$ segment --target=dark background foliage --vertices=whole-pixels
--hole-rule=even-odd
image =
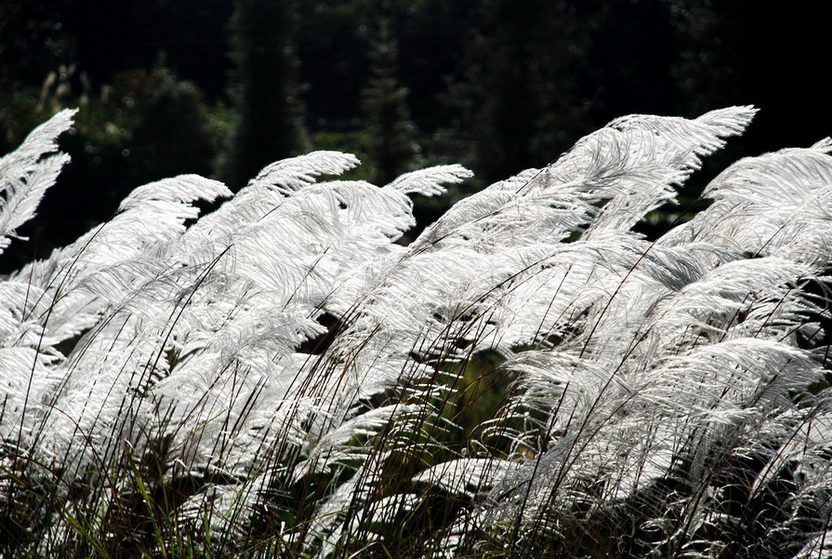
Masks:
[[[401,172],[433,163],[462,162],[478,175],[466,188],[475,189],[525,168],[548,164],[581,137],[620,115],[637,112],[691,116],[729,104],[754,104],[762,110],[745,138],[734,141],[723,159],[716,157],[687,190],[689,200],[723,162],[785,146],[806,146],[832,133],[832,116],[826,86],[831,7],[826,3],[798,0],[785,4],[767,4],[745,0],[459,0],[120,0],[3,0],[0,4],[0,154],[15,148],[32,127],[65,105],[81,107],[75,128],[63,141],[73,160],[42,206],[40,221],[20,232],[33,240],[14,244],[2,263],[5,271],[61,245],[113,214],[124,195],[138,185],[178,173],[198,173],[220,178],[236,189],[266,163],[310,149],[338,149],[358,154],[364,163],[357,176],[382,184]],[[460,192],[452,192],[447,201],[417,201],[417,218],[434,219]]]

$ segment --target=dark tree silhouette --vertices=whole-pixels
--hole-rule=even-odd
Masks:
[[[374,170],[374,179],[379,184],[386,184],[405,171],[418,152],[417,136],[418,132],[411,119],[408,98],[409,90],[400,84],[398,77],[398,59],[399,53],[398,42],[392,33],[390,19],[382,17],[377,27],[376,34],[371,43],[370,57],[371,61],[371,76],[362,92],[362,108],[366,115],[365,125],[368,137],[368,147],[367,152]]]
[[[294,0],[236,0],[230,27],[232,54],[235,67],[232,73],[232,84],[230,92],[238,120],[225,161],[220,164],[221,173],[232,188],[240,188],[266,164],[288,156],[300,150],[303,136],[301,119],[302,108],[296,76],[298,71],[294,37]]]

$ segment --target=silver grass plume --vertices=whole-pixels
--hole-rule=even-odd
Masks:
[[[36,209],[47,189],[53,185],[63,165],[70,159],[66,154],[57,153],[57,137],[71,127],[73,117],[78,110],[64,109],[31,132],[18,149],[0,158],[0,218],[0,254],[10,244],[10,237],[14,237],[17,228],[35,216]]]

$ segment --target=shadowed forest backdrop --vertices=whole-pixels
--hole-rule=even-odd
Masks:
[[[64,107],[81,107],[72,131],[61,147],[73,157],[39,210],[42,218],[20,232],[33,240],[14,244],[3,263],[10,269],[49,252],[114,214],[120,200],[137,185],[185,172],[220,178],[237,190],[266,163],[313,149],[335,149],[358,154],[364,164],[352,176],[383,184],[404,171],[430,164],[460,162],[474,171],[476,178],[460,188],[471,190],[530,167],[548,164],[580,137],[622,114],[649,113],[694,116],[715,107],[750,103],[762,109],[750,132],[689,183],[689,199],[722,162],[788,145],[807,146],[832,132],[832,113],[824,83],[830,8],[805,0],[769,8],[752,1],[634,0],[623,1],[575,0],[316,0],[124,0],[120,2],[67,0],[4,0],[0,5],[0,154],[15,148],[32,127]],[[432,221],[455,196],[417,203],[416,213],[422,224]]]

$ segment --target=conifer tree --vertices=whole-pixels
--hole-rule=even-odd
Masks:
[[[301,149],[303,136],[302,105],[299,95],[300,89],[297,80],[298,64],[294,38],[295,28],[292,15],[296,12],[294,0],[234,0],[235,9],[230,25],[231,55],[235,65],[231,95],[238,121],[224,160],[219,162],[220,172],[232,188],[239,188],[269,162],[291,155]]]
[[[371,76],[367,85],[362,92],[362,108],[366,116],[366,130],[369,136],[367,148],[371,166],[375,169],[374,178],[378,184],[387,184],[407,169],[418,153],[417,129],[411,118],[408,103],[408,89],[400,84],[398,76],[398,59],[399,51],[398,42],[391,29],[390,17],[383,16],[380,20],[370,48]]]
[[[135,183],[140,184],[166,177],[191,172],[207,175],[211,172],[210,165],[214,150],[206,116],[201,104],[203,93],[193,82],[180,79],[165,67],[160,67],[150,74],[148,81],[154,85],[140,108],[136,126],[132,131],[131,154],[135,159]]]

